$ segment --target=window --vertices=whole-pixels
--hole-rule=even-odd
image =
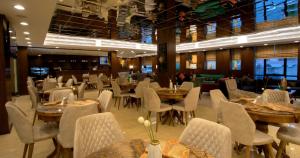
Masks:
[[[206,70],[216,70],[216,52],[207,52],[206,55]]]
[[[264,59],[256,59],[255,64],[255,79],[263,79],[264,77]]]
[[[197,55],[193,55],[189,54],[190,55],[187,55],[186,65],[186,69],[197,69]]]
[[[274,79],[282,79],[284,76],[284,59],[282,58],[272,58],[270,59],[266,59],[266,75],[271,78]]]
[[[141,39],[142,41],[140,42],[150,44],[152,43],[152,27],[141,27],[141,34],[142,38]]]
[[[274,21],[281,20],[289,16],[297,16],[298,14],[298,0],[256,0],[255,8],[256,10],[256,23],[259,23],[267,21]]]
[[[142,73],[152,73],[152,65],[145,65],[143,66],[142,67]]]
[[[241,70],[241,59],[239,49],[233,49],[233,52],[231,54],[231,70]]]
[[[298,64],[298,59],[296,58],[287,58],[286,61],[286,76],[287,80],[297,80]]]
[[[176,55],[176,72],[179,72],[180,70],[180,55]]]
[[[238,18],[233,18],[232,21],[232,28],[241,28],[241,24],[242,26],[240,17],[236,17]]]
[[[207,34],[211,34],[216,32],[216,22],[211,23],[207,24]]]

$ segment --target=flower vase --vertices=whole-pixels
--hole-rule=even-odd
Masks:
[[[162,158],[162,153],[160,143],[158,140],[155,140],[151,142],[148,147],[148,158]]]

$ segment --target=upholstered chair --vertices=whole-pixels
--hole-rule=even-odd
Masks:
[[[135,93],[134,94],[130,94],[130,97],[135,99],[136,101],[137,107],[137,111],[140,106],[141,108],[143,97],[143,88],[149,87],[149,85],[147,81],[140,81],[135,89]]]
[[[32,108],[34,108],[35,113],[34,111],[33,124],[34,125],[36,118],[37,114],[36,113],[36,108],[38,107],[39,101],[38,103],[38,98],[37,93],[35,93],[34,87],[30,86],[27,86],[28,91],[30,98],[32,106]]]
[[[57,79],[57,83],[63,83],[63,76],[59,76]]]
[[[28,157],[28,158],[32,158],[33,151],[34,147],[34,143],[37,142],[51,138],[54,139],[58,132],[57,126],[56,126],[52,124],[45,124],[38,126],[33,126],[31,122],[23,111],[11,102],[7,102],[5,106],[8,113],[8,116],[14,127],[18,136],[20,139],[25,145],[24,147],[23,158],[25,158],[29,146]]]
[[[78,88],[78,99],[80,99],[84,98],[84,93],[86,86],[86,84],[85,83],[81,83],[79,87]]]
[[[51,90],[49,98],[49,102],[60,101],[65,97],[69,97],[71,93],[72,94],[74,95],[73,91],[71,90],[73,89],[57,89],[52,91]]]
[[[92,153],[104,148],[113,144],[124,140],[124,136],[122,131],[118,123],[112,113],[106,112],[104,113],[100,113],[82,117],[77,120],[76,123],[75,131],[74,146],[74,158],[82,158],[86,157]]]
[[[115,100],[115,106],[118,101],[118,109],[119,109],[121,102],[123,105],[124,99],[126,99],[130,97],[130,93],[122,93],[122,91],[121,91],[120,87],[116,81],[112,81],[111,83],[112,85],[113,93]]]
[[[195,115],[195,111],[197,110],[197,107],[199,99],[200,87],[194,87],[196,88],[192,88],[184,99],[183,102],[179,102],[179,103],[173,105],[173,109],[179,111],[183,114],[184,114],[185,118],[185,125],[189,124],[188,123],[188,114],[189,112],[194,119]]]
[[[265,90],[264,91],[262,95],[263,102],[274,103],[287,104],[285,105],[290,104],[290,99],[288,91],[278,90],[267,89]]]
[[[250,158],[250,151],[252,146],[256,146],[265,145],[268,147],[269,153],[271,157],[274,157],[272,146],[273,138],[267,134],[257,130],[255,124],[243,106],[239,104],[222,100],[221,100],[220,104],[222,113],[222,118],[223,122],[221,122],[231,130],[232,136],[233,141],[242,144],[246,146],[246,158]]]
[[[218,123],[222,123],[222,115],[220,105],[221,100],[223,100],[227,101],[227,99],[224,95],[220,89],[213,89],[215,90],[210,90],[210,97],[212,102],[212,106],[217,115],[217,118],[216,119]]]
[[[180,143],[185,144],[183,145],[195,147],[206,151],[210,154],[216,158],[231,158],[232,156],[232,152],[231,133],[230,129],[225,126],[218,124],[214,122],[203,119],[197,118],[195,118],[190,121],[188,125],[184,130],[179,139]]]
[[[27,82],[28,86],[29,84],[34,86],[35,84],[32,78],[33,77],[28,76],[27,78]]]
[[[87,83],[89,87],[96,88],[97,84],[98,78],[96,74],[90,74],[89,77],[89,79]]]
[[[152,88],[156,91],[160,89],[161,89],[161,87],[158,82],[151,82],[150,84],[150,88]]]
[[[65,87],[69,87],[73,86],[73,79],[70,78],[70,80],[69,78],[65,84]]]
[[[188,91],[192,89],[193,87],[194,89],[194,83],[192,82],[183,82],[179,88],[180,89],[188,90]]]
[[[237,84],[235,79],[228,79],[226,80],[225,81],[225,82],[228,94],[230,100],[234,100],[239,99],[242,97],[251,98],[255,98],[259,95],[257,94],[252,92],[241,90],[237,88]]]
[[[43,86],[42,90],[45,91],[50,90],[56,88],[57,84],[57,82],[49,79],[44,79],[43,84]]]
[[[77,79],[73,74],[72,77],[74,85],[78,85],[81,84],[80,81],[79,83]]]
[[[293,144],[300,145],[300,124],[298,123],[293,123],[291,124],[286,125],[288,126],[284,126],[280,127],[278,131],[277,132],[277,137],[280,141],[279,148],[276,155],[276,158],[281,158],[282,153],[285,151],[287,143],[291,143]]]
[[[148,112],[148,114],[147,118],[149,119],[151,115],[152,112],[156,113],[156,133],[158,129],[158,125],[161,117],[161,113],[172,110],[172,106],[168,105],[169,104],[162,103],[159,97],[155,91],[151,88],[145,88],[143,89],[144,93],[144,96],[145,106]]]
[[[111,107],[112,97],[113,93],[111,91],[105,90],[101,92],[98,98],[98,99],[100,106],[100,110],[98,111],[105,112],[110,112]]]
[[[75,105],[70,105],[65,108],[59,123],[59,131],[57,136],[58,144],[58,148],[57,157],[59,157],[61,150],[63,151],[64,155],[69,155],[72,148],[73,148],[74,144],[74,137],[76,120],[81,117],[89,115],[98,113],[98,109],[96,104],[90,104],[88,105],[79,105],[81,106]]]

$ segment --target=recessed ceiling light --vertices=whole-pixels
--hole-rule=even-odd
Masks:
[[[221,50],[223,50],[223,48],[218,48]]]
[[[25,35],[29,35],[30,33],[27,31],[23,32]]]
[[[26,22],[21,22],[20,24],[24,26],[28,26],[29,24]]]
[[[27,44],[32,44],[32,42],[27,42]]]
[[[9,33],[12,33],[14,31],[10,30],[9,29]]]
[[[293,42],[295,43],[299,43],[299,41],[297,40],[295,41]]]
[[[102,49],[97,49],[99,51]]]
[[[264,46],[267,46],[269,44],[265,43]]]
[[[14,36],[12,36],[11,39],[16,39],[16,37]]]
[[[25,40],[32,40],[28,37],[26,37]]]
[[[30,47],[32,47],[32,45],[27,45]]]
[[[19,4],[15,5],[14,4],[14,8],[18,10],[25,10],[24,6],[23,6]]]
[[[243,48],[243,46],[240,46],[240,48]]]
[[[55,47],[57,49],[60,47]]]

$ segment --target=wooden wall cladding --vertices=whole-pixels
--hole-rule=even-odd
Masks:
[[[28,73],[28,51],[27,47],[18,47],[17,58],[18,77],[18,87],[19,93],[20,95],[24,95],[28,94],[27,87],[27,78],[29,74]]]

